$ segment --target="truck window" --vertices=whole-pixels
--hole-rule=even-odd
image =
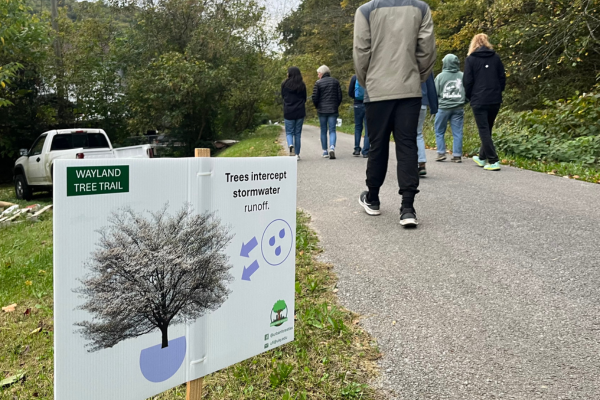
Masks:
[[[42,152],[45,141],[47,136],[45,135],[39,137],[33,145],[30,151],[30,156],[40,155]]]
[[[51,151],[67,150],[77,148],[110,148],[109,144],[105,136],[99,133],[78,133],[76,134],[61,134],[54,137],[52,142]]]

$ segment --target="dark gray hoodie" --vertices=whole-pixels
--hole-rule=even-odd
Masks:
[[[436,77],[435,82],[436,90],[438,95],[439,107],[441,109],[450,109],[463,107],[466,102],[466,93],[463,84],[463,74],[460,70],[460,63],[458,57],[452,54],[447,54],[443,60],[443,71]]]

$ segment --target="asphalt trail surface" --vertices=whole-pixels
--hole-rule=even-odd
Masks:
[[[600,186],[505,166],[500,172],[484,171],[467,158],[462,164],[434,161],[435,152],[428,151],[428,176],[422,180],[415,204],[420,224],[416,230],[405,230],[399,224],[400,198],[397,191],[395,154],[392,147],[387,179],[380,192],[382,215],[375,217],[366,214],[358,203],[358,196],[365,187],[366,159],[353,157],[353,136],[339,133],[335,160],[322,159],[318,128],[305,125],[302,137],[301,159],[298,165],[298,206],[309,213],[324,248],[323,259],[333,264],[340,279],[338,294],[344,306],[363,315],[362,324],[376,339],[384,355],[381,361],[382,377],[376,384],[392,399],[600,399]]]

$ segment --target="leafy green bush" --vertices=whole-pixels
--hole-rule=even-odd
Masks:
[[[496,134],[495,143],[500,151],[512,155],[544,161],[571,162],[578,162],[589,165],[600,165],[600,127],[598,123],[600,116],[600,93],[593,93],[575,97],[568,100],[548,101],[544,102],[548,109],[528,111],[515,114],[509,111],[503,112]]]

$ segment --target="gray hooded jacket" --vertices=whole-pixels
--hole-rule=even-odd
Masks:
[[[365,90],[364,103],[388,100],[422,97],[421,83],[426,81],[433,69],[436,58],[436,52],[431,11],[425,2],[418,0],[373,0],[359,7],[355,15],[353,56],[356,73],[359,83]]]
[[[448,54],[443,59],[443,71],[436,77],[435,82],[436,90],[438,95],[439,109],[451,109],[461,107],[463,107],[466,102],[466,92],[463,83],[463,74],[460,70],[460,62],[458,57],[452,54]]]

